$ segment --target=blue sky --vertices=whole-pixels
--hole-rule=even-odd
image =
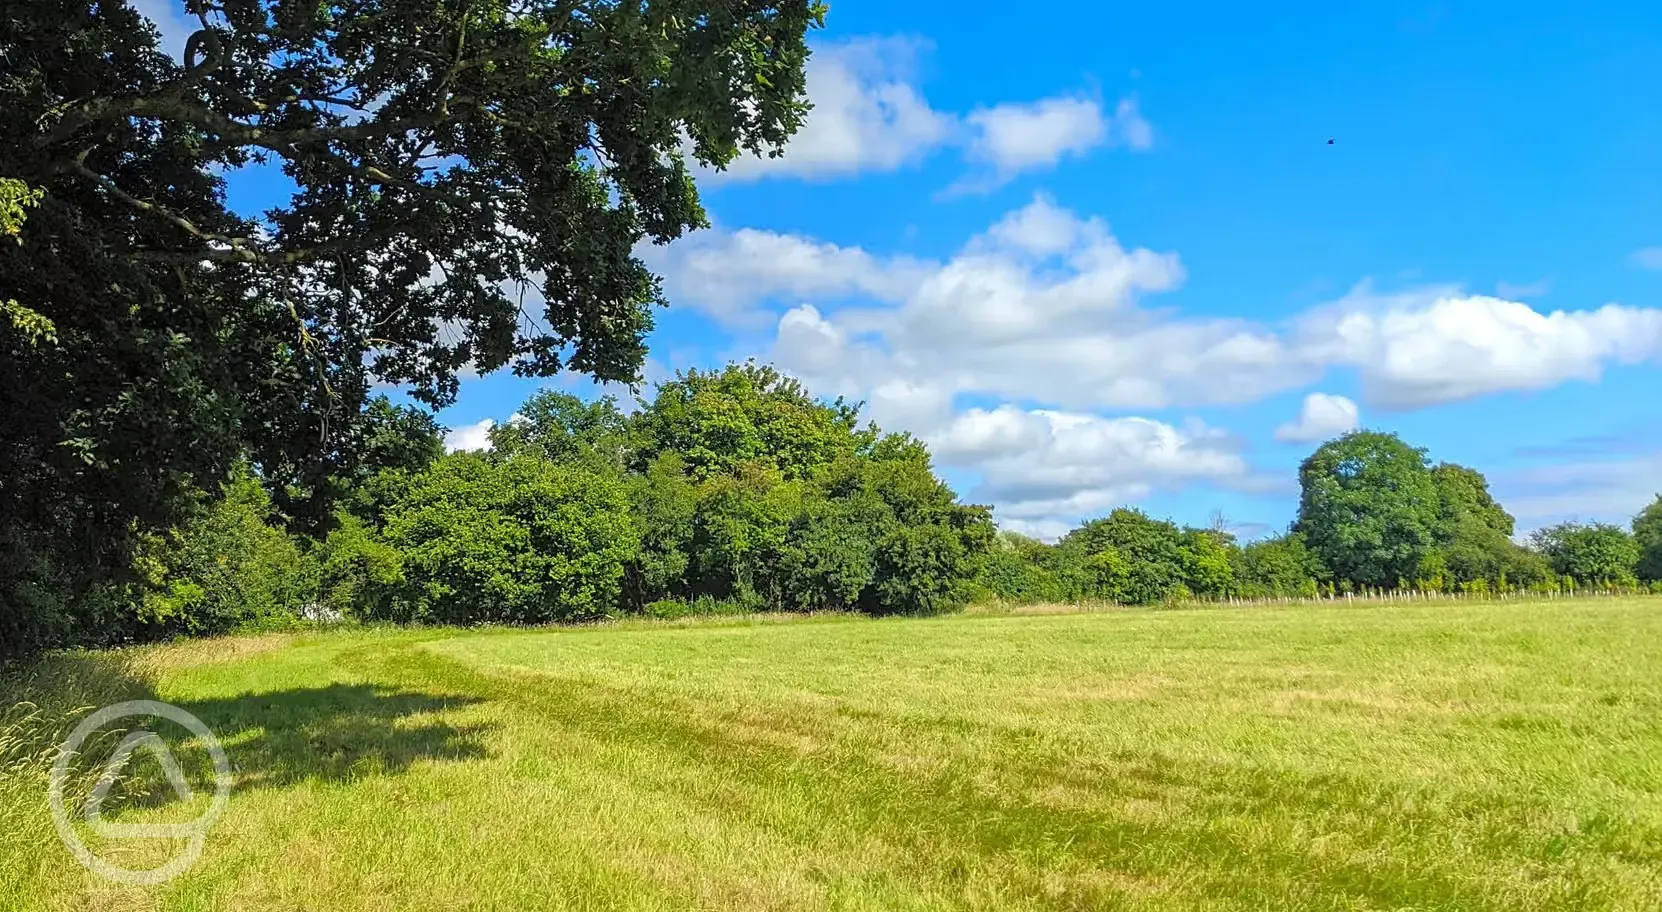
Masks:
[[[1439,458],[1479,467],[1525,530],[1565,518],[1624,521],[1661,489],[1662,209],[1662,5],[1652,3],[1276,4],[1045,5],[1043,15],[1015,16],[1009,4],[838,0],[818,38],[808,86],[817,109],[781,161],[743,163],[701,182],[715,228],[643,255],[662,274],[673,301],[652,338],[649,376],[755,355],[801,377],[817,392],[865,399],[879,423],[930,439],[945,477],[1011,527],[1048,536],[1123,502],[1197,525],[1218,510],[1248,533],[1283,527],[1294,515],[1296,463],[1322,438],[1356,425],[1395,431]],[[440,415],[461,445],[510,413],[539,383],[505,375],[466,380],[458,404]],[[232,199],[253,207],[279,190],[266,176],[239,176]]]

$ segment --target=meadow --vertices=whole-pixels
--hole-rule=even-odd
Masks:
[[[128,650],[58,653],[3,686],[0,706],[12,705],[0,757],[0,907],[24,910],[766,909],[1511,910],[1662,909],[1662,599],[1585,598],[1567,601],[1313,605],[928,618],[766,617],[534,630],[362,629],[193,641]],[[44,772],[30,745],[98,704],[135,696],[166,700],[195,714],[222,739],[236,773],[232,798],[191,871],[157,888],[116,885],[87,874],[60,844],[44,805]],[[160,820],[182,811],[135,786],[117,821]],[[169,846],[135,841],[99,848],[134,865]]]

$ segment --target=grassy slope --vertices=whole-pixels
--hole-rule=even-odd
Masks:
[[[121,658],[126,684],[194,711],[225,740],[241,778],[228,810],[194,871],[152,892],[92,881],[54,841],[43,811],[22,813],[0,861],[0,901],[20,908],[251,909],[926,909],[1662,909],[1662,602],[1579,600],[1573,603],[1268,609],[929,620],[825,620],[534,632],[357,632],[281,640],[190,644]],[[117,657],[80,658],[83,669]]]

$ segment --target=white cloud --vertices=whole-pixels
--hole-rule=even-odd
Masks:
[[[806,68],[807,94],[813,105],[800,131],[789,141],[786,154],[778,157],[740,156],[721,172],[709,171],[703,177],[713,180],[752,180],[770,176],[792,176],[820,179],[840,177],[863,171],[891,171],[915,162],[947,142],[955,128],[955,117],[932,110],[914,83],[914,63],[920,48],[916,42],[894,38],[861,40],[816,48]]]
[[[1297,421],[1281,425],[1274,433],[1275,440],[1291,443],[1307,443],[1328,439],[1356,429],[1359,425],[1359,411],[1357,405],[1346,397],[1322,393],[1312,393],[1305,397]]]
[[[1065,155],[1085,151],[1106,141],[1108,124],[1100,103],[1094,99],[1058,97],[1028,103],[1006,104],[974,110],[965,118],[975,134],[967,149],[971,159],[987,162],[1002,173],[1053,165]]]
[[[1185,274],[1177,254],[1123,246],[1101,219],[1079,217],[1041,196],[994,224],[945,262],[881,256],[774,234],[769,243],[814,255],[751,254],[734,234],[708,244],[702,274],[737,278],[734,291],[751,301],[782,296],[802,304],[782,317],[773,357],[821,388],[870,390],[887,381],[925,381],[948,396],[964,393],[1027,400],[1067,409],[1135,409],[1242,403],[1313,383],[1333,367],[1357,370],[1367,402],[1388,409],[1411,409],[1510,390],[1539,390],[1570,380],[1596,380],[1607,366],[1640,362],[1662,353],[1662,310],[1610,305],[1595,310],[1539,312],[1522,303],[1440,287],[1382,296],[1364,284],[1341,299],[1280,325],[1216,318],[1189,318],[1140,306],[1141,298],[1180,286]],[[863,306],[827,310],[823,303],[859,296]]]
[[[746,228],[731,232],[704,229],[670,245],[658,246],[644,240],[635,251],[642,261],[665,281],[665,292],[673,304],[692,307],[724,322],[745,322],[755,317],[756,304],[774,297],[823,299],[860,295],[888,300],[902,295],[923,278],[925,267],[905,258],[880,260],[862,250],[773,232]]]
[[[1416,408],[1510,390],[1542,390],[1570,380],[1596,381],[1608,364],[1635,364],[1662,352],[1662,310],[1607,305],[1596,310],[1539,312],[1525,304],[1486,296],[1444,296],[1374,312],[1366,308],[1327,314],[1317,321],[1312,346],[1336,363],[1355,365],[1361,374],[1367,399],[1384,407],[1399,409]]]
[[[1273,332],[1238,321],[1164,319],[1135,305],[1140,296],[1177,287],[1184,275],[1176,255],[1122,247],[1101,219],[1080,219],[1041,196],[970,241],[958,255],[944,262],[905,261],[905,279],[870,297],[879,306],[837,311],[829,316],[813,305],[800,307],[783,316],[773,358],[822,389],[872,389],[886,380],[924,380],[946,394],[973,393],[1036,400],[1064,408],[1156,408],[1179,404],[1240,402],[1311,380],[1315,372]],[[845,284],[822,283],[820,301],[842,294]],[[894,261],[872,259],[877,274],[896,267]],[[795,287],[796,297],[814,299],[806,285]]]
[[[1652,270],[1662,270],[1662,245],[1638,250],[1631,255],[1632,262],[1640,268]]]
[[[1648,360],[1662,353],[1662,310],[1608,305],[1597,310],[1540,312],[1522,303],[1437,286],[1384,296],[1365,283],[1336,301],[1279,323],[1190,316],[1145,305],[1146,297],[1179,287],[1186,273],[1177,254],[1122,244],[1104,220],[1078,216],[1040,195],[968,240],[957,253],[941,261],[892,256],[791,235],[713,231],[700,239],[694,256],[669,256],[667,282],[709,310],[724,301],[745,308],[782,307],[769,358],[820,394],[865,400],[870,417],[886,428],[909,430],[934,442],[940,458],[983,479],[978,494],[1030,530],[1160,489],[1200,482],[1243,488],[1262,487],[1237,451],[1203,431],[1136,418],[1109,418],[1091,413],[1243,403],[1315,384],[1332,370],[1355,371],[1367,406],[1407,410],[1504,391],[1541,389],[1572,380],[1596,379],[1607,366]],[[1279,430],[1282,440],[1317,439],[1356,426],[1356,403],[1319,394],[1306,401],[1299,420]],[[1178,471],[1158,459],[1174,450],[1193,471]],[[954,403],[966,396],[985,408],[955,416]],[[1116,446],[1122,455],[1093,464],[1102,451]],[[998,450],[995,443],[1021,440],[1019,450]]]
[[[998,519],[1029,523],[1070,522],[1146,496],[1154,487],[1175,488],[1198,480],[1233,484],[1249,478],[1249,468],[1232,437],[1196,421],[1181,427],[1138,417],[1106,418],[1097,415],[1045,410],[1025,410],[1006,404],[995,409],[970,409],[927,438],[935,457],[945,465],[973,467],[983,480],[969,499],[994,503]]]
[[[1152,146],[1152,128],[1141,115],[1134,100],[1123,99],[1112,115],[1104,111],[1100,102],[1088,97],[1055,97],[1027,103],[1012,103],[974,110],[965,119],[972,134],[965,152],[969,160],[984,167],[988,173],[968,176],[948,189],[948,194],[982,192],[1001,186],[1021,172],[1051,168],[1066,157],[1079,155],[1102,145],[1121,144],[1142,151]]]
[[[491,448],[489,432],[497,423],[492,419],[486,418],[474,423],[450,430],[444,436],[444,445],[447,452],[479,450],[487,450]]]
[[[700,168],[700,180],[715,182],[751,181],[776,176],[828,181],[866,172],[891,172],[914,164],[947,147],[961,147],[965,158],[987,172],[954,185],[949,192],[984,191],[999,186],[1023,171],[1052,167],[1064,158],[1109,144],[1141,150],[1151,147],[1154,133],[1133,99],[1122,99],[1111,113],[1097,99],[1081,96],[1061,96],[982,107],[962,115],[933,108],[916,83],[916,62],[926,45],[904,38],[865,38],[817,47],[806,68],[806,92],[813,107],[780,156],[743,154],[720,171]]]

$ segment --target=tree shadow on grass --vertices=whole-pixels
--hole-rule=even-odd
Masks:
[[[347,781],[369,776],[401,774],[418,762],[467,760],[487,756],[484,740],[490,724],[456,724],[443,718],[444,714],[483,702],[477,697],[435,694],[386,686],[340,683],[314,688],[298,688],[177,704],[203,722],[225,746],[238,788],[287,786],[310,781]]]
[[[482,702],[481,698],[387,685],[339,683],[320,687],[288,689],[189,702],[170,701],[201,721],[223,746],[233,772],[235,788],[280,787],[315,781],[348,781],[369,776],[401,774],[418,762],[463,760],[486,756],[487,724],[458,723],[452,714]],[[0,760],[37,767],[42,778],[68,734],[93,711],[125,701],[160,699],[132,654],[87,652],[54,654],[0,676],[0,701],[13,707],[0,715]],[[74,806],[86,797],[126,733],[146,730],[158,733],[192,789],[214,789],[212,761],[204,746],[175,722],[140,715],[110,721],[84,740],[71,764],[66,793]],[[178,799],[161,766],[143,751],[133,756],[110,791],[107,809],[158,809]]]

